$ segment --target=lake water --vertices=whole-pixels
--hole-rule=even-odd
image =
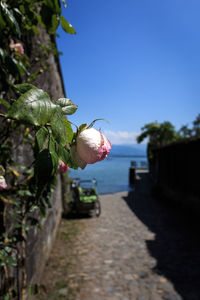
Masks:
[[[100,162],[90,165],[88,164],[84,170],[79,169],[75,170],[70,169],[69,177],[73,178],[78,177],[81,179],[89,179],[96,178],[97,182],[98,182],[97,187],[99,194],[116,193],[116,192],[127,191],[129,190],[129,169],[132,161],[136,161],[139,167],[141,162],[147,162],[147,157],[137,157],[131,156],[133,157],[110,157]]]

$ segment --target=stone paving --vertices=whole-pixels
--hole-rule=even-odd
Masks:
[[[73,264],[66,276],[69,284],[57,290],[57,298],[51,299],[98,300],[180,300],[200,300],[200,249],[199,230],[185,218],[179,214],[177,209],[171,208],[153,199],[150,194],[148,174],[145,174],[141,181],[137,184],[134,192],[124,192],[116,194],[104,195],[100,197],[102,212],[100,218],[83,218],[77,220],[80,230],[76,235],[76,239],[71,250],[73,254]],[[65,259],[70,259],[70,254]]]

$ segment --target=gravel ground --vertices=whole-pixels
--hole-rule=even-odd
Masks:
[[[47,292],[40,295],[37,299],[102,300],[182,300],[200,300],[200,248],[199,229],[193,218],[193,224],[186,214],[180,215],[178,210],[158,202],[150,196],[150,185],[149,174],[141,174],[134,192],[125,192],[100,196],[102,215],[98,218],[86,218],[63,220],[59,230],[57,241],[44,274],[42,283],[46,286]]]

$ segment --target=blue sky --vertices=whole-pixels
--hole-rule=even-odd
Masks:
[[[58,48],[63,54],[60,58],[67,96],[79,107],[76,113],[69,119],[78,125],[85,122],[89,123],[96,118],[106,118],[110,124],[101,121],[96,124],[96,128],[101,128],[114,144],[129,143],[134,143],[136,135],[140,133],[140,129],[144,124],[155,121],[161,122],[169,121],[178,129],[185,124],[191,124],[200,111],[200,0],[127,0],[123,1],[115,0],[68,0],[66,9],[62,9],[63,15],[76,28],[77,34],[72,36],[64,33],[60,27],[57,31],[61,38],[57,39]]]

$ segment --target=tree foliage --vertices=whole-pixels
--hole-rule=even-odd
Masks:
[[[146,138],[148,141],[148,158],[151,159],[153,158],[152,150],[153,148],[163,146],[172,142],[183,139],[188,138],[195,138],[200,137],[200,113],[193,122],[193,127],[189,129],[188,125],[184,125],[177,131],[176,131],[174,126],[168,121],[159,124],[158,122],[154,122],[146,124],[141,128],[142,132],[137,138],[137,142],[140,143],[144,141]]]
[[[177,134],[175,130],[173,125],[169,122],[167,121],[160,124],[156,122],[146,124],[142,129],[143,132],[137,137],[137,141],[138,143],[142,142],[145,138],[148,138],[149,139],[149,143],[153,146],[161,146],[173,141],[175,141],[177,138]]]
[[[187,123],[187,125],[183,125],[179,130],[178,133],[181,139],[182,138],[196,138],[200,137],[200,114],[198,114],[194,121],[192,123],[192,127],[189,127]]]

